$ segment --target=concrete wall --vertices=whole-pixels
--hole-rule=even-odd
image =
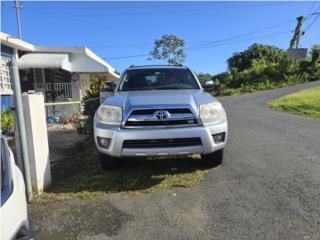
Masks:
[[[32,186],[34,190],[40,193],[44,190],[51,185],[51,175],[50,166],[49,151],[47,130],[46,121],[45,109],[44,102],[44,97],[42,93],[37,93],[33,94],[22,94],[23,109],[25,120],[27,141],[28,149],[28,153],[30,165]]]

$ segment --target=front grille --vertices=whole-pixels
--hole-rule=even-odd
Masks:
[[[161,139],[141,140],[125,140],[123,144],[123,148],[151,148],[163,148],[178,147],[197,146],[202,145],[201,140],[200,138],[175,138],[173,139]]]
[[[185,108],[176,108],[172,109],[141,109],[133,110],[131,114],[132,115],[138,115],[153,114],[155,111],[160,110],[165,110],[172,114],[177,113],[193,113],[189,110],[191,109]]]
[[[167,120],[162,120],[160,121],[127,121],[126,125],[127,127],[144,126],[170,126],[185,125],[189,125],[193,124],[193,125],[197,122],[194,120],[171,120],[165,121]]]
[[[133,128],[154,127],[179,127],[194,126],[198,124],[197,120],[194,116],[190,109],[186,108],[171,108],[167,109],[137,109],[133,110],[124,125],[127,128]],[[166,111],[169,116],[163,119],[159,119],[153,115],[159,111]]]

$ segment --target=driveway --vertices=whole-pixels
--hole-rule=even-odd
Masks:
[[[229,142],[227,146],[223,165],[217,168],[210,169],[204,180],[197,186],[190,188],[175,188],[169,191],[136,196],[117,194],[107,194],[93,200],[75,200],[50,203],[50,205],[30,206],[30,212],[35,235],[35,239],[61,239],[79,234],[79,238],[90,239],[252,239],[320,239],[320,121],[272,110],[265,106],[267,101],[301,89],[320,85],[320,81],[292,87],[233,97],[225,97],[220,99],[225,107],[228,115],[230,129]]]

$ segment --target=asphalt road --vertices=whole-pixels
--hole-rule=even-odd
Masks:
[[[176,188],[169,191],[136,196],[117,194],[105,195],[94,200],[81,200],[71,201],[67,204],[55,203],[51,204],[47,214],[42,219],[61,219],[61,224],[72,209],[78,209],[85,212],[82,221],[91,221],[93,211],[85,211],[93,206],[104,206],[105,209],[95,207],[96,214],[100,214],[101,221],[88,228],[92,229],[82,234],[85,239],[205,239],[320,239],[320,121],[272,110],[265,106],[267,101],[301,89],[320,85],[319,81],[292,87],[233,97],[225,97],[220,99],[227,111],[230,131],[228,145],[226,149],[224,163],[219,167],[210,169],[204,180],[197,186],[190,188]],[[54,227],[50,222],[45,225],[37,226],[36,232],[46,234]],[[81,228],[76,225],[67,227],[81,232]],[[50,239],[55,239],[59,235],[52,235]]]

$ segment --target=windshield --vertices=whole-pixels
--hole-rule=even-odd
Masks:
[[[137,69],[127,70],[123,77],[118,90],[121,91],[147,90],[156,90],[179,89],[199,89],[199,86],[195,78],[191,72],[187,69],[171,68],[173,69],[164,69],[158,68],[156,69]]]

